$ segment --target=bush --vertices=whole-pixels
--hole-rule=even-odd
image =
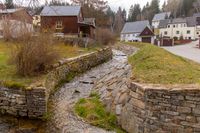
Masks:
[[[99,28],[98,30],[97,28],[96,37],[96,41],[101,44],[105,45],[114,44],[115,42],[115,37],[113,33],[109,30],[107,29],[103,29]]]
[[[51,35],[45,34],[41,34],[36,37],[31,37],[30,40],[24,39],[25,40],[21,43],[14,46],[16,47],[13,47],[11,58],[11,62],[16,65],[17,72],[21,75],[24,76],[29,76],[36,75],[42,73],[47,69],[45,68],[55,62],[58,58],[59,56],[58,52],[54,49],[53,44],[53,38]]]

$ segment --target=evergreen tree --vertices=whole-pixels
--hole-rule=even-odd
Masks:
[[[136,21],[141,20],[141,9],[139,4],[135,4],[133,7],[132,5],[129,11],[129,14],[128,21]]]
[[[149,11],[148,17],[149,15],[149,21],[151,21],[153,19],[154,15],[160,12],[159,5],[159,0],[152,0],[150,5],[149,9],[148,13]]]
[[[15,8],[14,7],[14,5],[13,0],[5,0],[5,5],[7,9]]]
[[[124,21],[125,23],[127,19],[126,20],[127,13],[125,9],[123,9],[122,13],[122,17]]]

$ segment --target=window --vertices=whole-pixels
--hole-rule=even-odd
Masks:
[[[181,32],[177,31],[176,30],[176,34],[179,34]]]
[[[173,25],[174,29],[176,26],[177,25]]]
[[[195,33],[198,35],[199,33],[200,32]]]
[[[129,33],[128,35],[127,33],[127,37],[130,37]]]
[[[170,25],[168,25],[168,28],[170,28]]]
[[[167,35],[167,31],[166,32],[165,30],[164,35]]]
[[[189,40],[191,40],[191,37],[188,37]]]
[[[190,30],[187,30],[187,34],[190,34]]]
[[[62,29],[63,28],[62,21],[57,21],[56,24],[56,29]]]

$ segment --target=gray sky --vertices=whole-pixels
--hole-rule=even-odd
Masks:
[[[151,2],[151,0],[107,0],[108,2],[108,3],[113,10],[116,11],[120,5],[123,9],[124,8],[128,11],[131,5],[138,4],[140,4],[142,8],[145,4],[146,5],[147,2]],[[14,0],[14,2],[17,2],[19,4],[28,2],[31,0]],[[160,5],[161,5],[163,4],[165,0],[160,0]],[[39,0],[39,2],[44,4],[44,2],[45,0]],[[60,0],[63,1],[70,2],[70,0]],[[0,0],[0,2],[6,1],[4,0]],[[48,1],[50,0],[47,0]]]
[[[109,5],[110,5],[112,9],[116,11],[120,5],[123,9],[124,8],[128,11],[131,5],[138,4],[140,4],[142,8],[145,4],[146,5],[147,2],[151,2],[151,0],[107,0]],[[160,0],[160,5],[162,5],[163,4],[165,0]],[[65,1],[69,1],[71,0],[67,0]]]
[[[108,0],[108,2],[112,9],[116,11],[120,5],[123,9],[124,8],[128,11],[131,5],[137,4],[141,4],[140,5],[142,8],[145,4],[146,5],[147,2],[151,2],[151,0]],[[160,4],[162,5],[163,4],[165,0],[160,0]]]

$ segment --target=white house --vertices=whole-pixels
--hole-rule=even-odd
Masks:
[[[196,17],[189,17],[185,18],[179,18],[173,19],[161,20],[159,26],[159,36],[161,37],[165,37],[181,39],[181,38],[184,39],[194,40],[197,39],[200,34],[200,32],[197,32],[197,22]]]
[[[149,21],[146,20],[144,21],[128,22],[124,25],[123,30],[121,32],[121,41],[132,42],[134,41],[139,42],[145,42],[152,43],[153,45],[154,41],[154,35],[150,27],[150,25]]]
[[[152,21],[152,27],[156,29],[158,28],[161,20],[164,20],[169,18],[171,14],[171,12],[165,12],[156,14],[155,15]]]

